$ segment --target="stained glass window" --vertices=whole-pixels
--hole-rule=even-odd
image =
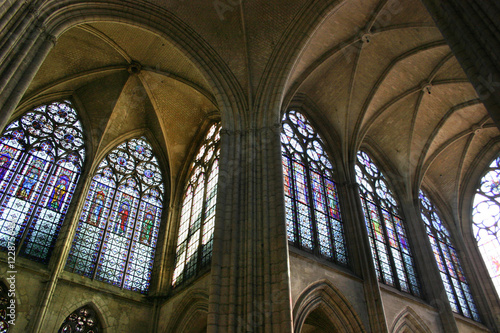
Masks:
[[[101,161],[92,180],[83,208],[73,244],[66,265],[66,269],[90,278],[102,281],[127,289],[144,293],[148,290],[162,209],[164,190],[161,172],[156,158],[153,153],[152,148],[144,136],[128,140],[115,148]]]
[[[370,246],[377,276],[381,282],[420,297],[420,290],[419,283],[414,266],[414,260],[411,253],[405,229],[404,222],[393,194],[384,176],[369,156],[364,151],[359,151],[357,155],[357,162],[355,167],[356,175],[365,222],[369,238]]]
[[[98,333],[102,332],[101,324],[98,317],[96,313],[92,308],[93,307],[87,305],[79,308],[70,314],[65,320],[58,331],[58,333],[71,333],[75,332],[82,333]]]
[[[316,254],[343,265],[347,265],[348,261],[342,221],[336,184],[333,179],[334,171],[322,140],[313,127],[303,114],[292,109],[283,115],[281,139],[282,149],[282,162],[284,177],[285,205],[288,242],[296,247]]]
[[[11,305],[11,299],[9,296],[9,290],[5,284],[0,280],[0,333],[8,333],[10,325],[9,322],[10,321],[15,324],[15,321],[11,319],[15,319],[15,313],[11,313],[11,309],[7,308]],[[14,310],[15,312],[15,307]]]
[[[217,187],[219,167],[219,160],[220,124],[212,124],[190,168],[189,180],[185,188],[181,213],[176,253],[176,262],[173,277],[173,287],[177,286],[186,280],[196,275],[199,271],[210,263],[212,251],[215,214],[217,195]]]
[[[490,165],[481,179],[479,187],[476,192],[473,203],[473,231],[481,254],[485,263],[498,295],[500,296],[500,195],[500,155]]]
[[[419,194],[421,211],[421,217],[425,224],[427,233],[440,273],[452,310],[469,318],[479,321],[479,316],[476,308],[467,282],[458,258],[458,254],[452,244],[449,232],[442,223],[436,208],[421,190]]]
[[[6,127],[0,140],[0,248],[6,250],[8,246],[16,246],[19,255],[44,263],[48,262],[79,177],[85,153],[82,127],[76,112],[68,100],[40,106],[26,113]]]

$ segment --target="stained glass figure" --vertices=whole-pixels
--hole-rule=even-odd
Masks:
[[[419,193],[421,216],[425,224],[427,233],[440,273],[451,307],[453,311],[469,318],[479,321],[479,315],[472,297],[469,286],[464,275],[455,249],[452,244],[450,234],[442,222],[437,209],[431,202],[421,189]]]
[[[357,161],[355,168],[360,197],[376,273],[379,281],[397,288],[405,292],[420,296],[420,285],[414,265],[414,260],[410,250],[403,220],[396,200],[384,176],[366,152],[359,151],[357,155]]]
[[[102,332],[102,327],[99,319],[96,313],[91,306],[87,305],[82,307],[81,307],[71,313],[65,320],[58,331],[58,333],[72,333],[76,332],[81,333],[98,333]]]
[[[6,251],[8,244],[15,244],[19,255],[44,263],[48,261],[80,175],[85,153],[82,127],[76,112],[69,101],[61,101],[37,107],[27,112],[7,126],[0,140],[0,247]],[[65,137],[70,132],[73,139],[69,142]]]
[[[11,312],[8,308],[10,305],[9,289],[7,287],[1,280],[0,283],[0,333],[7,333],[9,330],[9,320],[12,320],[12,317],[7,316]]]
[[[485,263],[498,295],[500,298],[500,155],[490,164],[481,180],[473,201],[473,223],[472,228],[481,255]]]
[[[66,265],[66,269],[90,278],[106,282],[125,289],[147,293],[149,286],[161,214],[164,191],[162,176],[157,160],[150,145],[144,137],[129,139],[115,148],[101,161],[93,178],[83,208],[74,241]]]
[[[348,260],[343,225],[340,212],[340,208],[336,185],[334,181],[334,171],[322,140],[309,121],[303,114],[292,109],[283,115],[282,122],[281,144],[282,148],[282,162],[284,177],[285,205],[288,242],[296,247],[316,254],[342,265],[348,265]]]
[[[215,216],[215,207],[217,196],[217,187],[219,167],[220,137],[220,124],[216,123],[211,126],[190,168],[189,180],[185,188],[182,207],[176,252],[176,260],[172,283],[174,287],[194,276],[203,268],[209,265],[211,259]]]

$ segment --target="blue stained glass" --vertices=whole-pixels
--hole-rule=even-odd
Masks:
[[[333,178],[333,168],[325,149],[323,142],[307,118],[301,113],[295,110],[290,110],[283,115],[283,130],[281,135],[282,151],[282,160],[284,179],[285,206],[288,240],[292,245],[320,255],[335,262],[345,265],[347,264],[347,253],[337,191]]]
[[[128,140],[114,148],[100,163],[92,180],[81,214],[75,237],[66,264],[67,270],[123,288],[144,293],[148,291],[162,209],[163,189],[161,172],[151,147],[144,137]]]
[[[5,250],[10,243],[20,248],[19,255],[47,264],[50,256],[80,174],[80,169],[83,161],[80,157],[76,158],[72,156],[84,156],[83,137],[82,129],[75,111],[68,100],[38,107],[27,112],[7,126],[0,139],[0,248]],[[58,134],[62,132],[71,133],[73,140],[68,143]],[[67,116],[63,119],[57,116],[57,112],[64,109]]]
[[[458,257],[450,239],[448,231],[439,217],[438,210],[432,203],[422,190],[419,193],[421,213],[422,219],[427,226],[428,237],[435,257],[448,298],[454,312],[458,313],[475,320],[479,322],[479,317],[475,309],[475,305],[472,297],[465,298],[464,294],[470,296],[469,288],[462,270]]]
[[[396,286],[403,291],[411,293],[416,296],[420,296],[420,286],[415,274],[411,253],[397,203],[384,176],[379,170],[368,154],[360,150],[357,155],[357,163],[355,168],[360,197],[365,217],[365,221],[372,249],[373,260],[376,267],[381,267],[382,274],[377,274],[380,281],[390,285]],[[390,245],[390,252],[387,250]]]

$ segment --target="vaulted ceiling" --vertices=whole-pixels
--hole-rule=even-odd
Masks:
[[[299,96],[311,102],[316,119],[321,119],[324,128],[339,137],[342,157],[351,157],[366,142],[384,156],[406,184],[415,184],[413,190],[423,182],[453,208],[457,206],[463,182],[486,150],[498,150],[499,133],[452,53],[420,0],[347,0],[334,2],[318,21],[310,23],[297,41],[297,50],[280,96],[283,108]],[[82,24],[72,28],[61,35],[26,93],[24,100],[66,92],[74,94],[84,107],[92,126],[95,149],[101,149],[126,132],[148,127],[168,153],[172,181],[178,176],[204,119],[218,112],[230,112],[219,108],[214,88],[202,67],[172,42],[149,31],[123,23],[98,21]],[[257,98],[272,70],[273,61],[278,49],[290,38],[289,33],[306,15],[312,4],[306,0],[246,1],[151,1],[142,3],[171,13],[192,29],[192,34],[204,42],[221,60],[249,99]]]

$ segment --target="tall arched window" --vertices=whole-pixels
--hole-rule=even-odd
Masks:
[[[336,185],[333,179],[334,171],[322,140],[308,120],[299,111],[291,110],[284,114],[282,121],[282,132],[281,136],[282,150],[282,163],[283,167],[287,232],[289,242],[296,247],[312,252],[343,265],[347,265],[348,261],[343,228]]]
[[[26,113],[8,125],[0,139],[0,248],[5,249],[16,245],[18,254],[43,263],[48,262],[79,177],[85,153],[82,127],[76,112],[68,100],[40,106]]]
[[[481,179],[479,187],[476,192],[473,203],[473,232],[475,237],[481,254],[485,263],[498,295],[500,296],[500,195],[500,155],[490,165]]]
[[[185,188],[184,193],[176,251],[176,261],[172,284],[175,287],[191,277],[195,276],[200,270],[208,265],[211,259],[216,205],[220,147],[220,124],[212,124],[190,168],[189,175],[189,180]]]
[[[144,136],[128,140],[115,148],[101,161],[93,178],[83,207],[75,238],[66,265],[67,270],[98,280],[107,282],[120,287],[144,293],[148,290],[162,208],[164,190],[161,172],[156,158],[153,153],[152,148]]]
[[[359,151],[357,155],[356,172],[356,180],[359,186],[360,197],[371,248],[374,264],[379,281],[420,297],[420,289],[414,266],[414,260],[411,253],[405,229],[404,223],[394,196],[384,176],[369,156],[364,151]]]
[[[449,301],[453,311],[469,318],[479,321],[479,315],[476,308],[467,282],[458,258],[457,253],[451,242],[450,234],[441,221],[437,210],[421,189],[419,194],[421,211],[421,217],[425,224],[427,233],[440,273]]]

